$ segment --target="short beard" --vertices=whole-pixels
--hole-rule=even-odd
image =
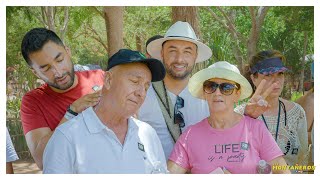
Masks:
[[[62,87],[55,82],[55,81],[53,82],[45,81],[48,85],[57,89],[62,90],[66,90],[70,88],[74,83],[74,79],[75,75],[74,71],[74,67],[72,64],[72,67],[71,72],[67,72],[62,75],[63,76],[68,75],[70,76],[70,80],[66,85]]]
[[[187,69],[183,74],[176,74],[168,64],[164,63],[165,69],[166,69],[166,73],[171,77],[176,80],[183,80],[188,77],[189,77],[189,76],[192,72],[194,65],[190,68],[189,66]]]

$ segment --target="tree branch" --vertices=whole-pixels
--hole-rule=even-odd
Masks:
[[[95,29],[93,29],[89,24],[88,28],[90,31],[96,35],[96,37],[94,36],[92,36],[92,38],[99,42],[104,48],[106,51],[107,53],[108,51],[108,47],[107,46],[99,35]]]
[[[256,29],[257,24],[256,23],[256,16],[254,10],[255,12],[254,7],[250,6],[249,9],[250,15],[252,26],[252,28]]]
[[[215,20],[219,22],[222,27],[224,28],[232,35],[233,39],[235,39],[239,38],[240,41],[245,44],[247,41],[247,40],[243,35],[236,31],[234,26],[230,19],[229,19],[224,11],[221,7],[218,7],[219,11],[223,14],[224,14],[225,19],[227,16],[228,25],[220,18],[218,17],[216,13],[214,13],[210,7],[208,7],[206,8]]]
[[[60,32],[62,41],[63,41],[67,30],[67,27],[69,19],[69,9],[66,5],[66,7],[64,7],[64,22],[60,29]]]
[[[270,8],[271,7],[267,6],[265,7],[259,7],[258,12],[258,16],[257,14],[258,18],[257,25],[260,30],[261,26],[261,25],[264,20],[265,17],[267,13]]]
[[[223,20],[218,17],[213,11],[210,7],[206,7],[206,8],[215,20],[218,21],[219,24],[224,28],[231,33],[233,33],[231,29],[229,28],[225,22],[223,22]]]

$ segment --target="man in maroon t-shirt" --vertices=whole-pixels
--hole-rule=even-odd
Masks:
[[[53,32],[44,28],[36,28],[31,30],[25,35],[21,45],[22,54],[34,74],[45,82],[45,84],[29,92],[22,98],[21,109],[21,119],[27,144],[34,159],[39,168],[42,169],[42,158],[43,152],[47,143],[57,126],[77,115],[88,107],[96,105],[99,101],[100,93],[99,87],[103,86],[104,72],[101,70],[74,72],[74,67],[72,62],[70,49],[64,45],[60,38]]]

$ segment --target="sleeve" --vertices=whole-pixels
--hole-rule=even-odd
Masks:
[[[259,129],[259,134],[260,140],[257,141],[260,142],[259,147],[259,154],[262,160],[270,161],[280,156],[283,156],[283,153],[274,139],[269,131],[263,123],[262,121],[256,121],[256,122],[259,127],[256,128]]]
[[[105,76],[105,72],[103,70],[99,69],[93,71],[97,72],[95,74],[94,82],[95,80],[96,82],[95,83],[100,85],[103,86]]]
[[[6,129],[6,162],[10,162],[15,161],[19,159],[17,154],[14,148],[13,144],[11,140],[10,135],[7,128]]]
[[[184,131],[178,139],[170,156],[169,159],[170,160],[177,164],[183,168],[189,170],[191,169],[190,162],[189,163],[188,149],[187,145],[188,137],[187,135],[189,134],[190,128],[188,130]]]
[[[68,174],[75,173],[73,163],[74,165],[75,160],[75,156],[74,149],[72,146],[71,142],[67,138],[59,129],[56,129],[56,130],[50,139],[47,145],[46,146],[43,156],[43,173],[46,174]]]
[[[300,143],[300,149],[298,153],[298,164],[301,165],[307,165],[308,157],[308,141],[307,124],[306,115],[304,110],[303,109],[299,104],[298,106],[300,110],[298,116],[298,124],[297,129],[298,135],[297,133]]]
[[[161,162],[162,166],[166,168],[164,169],[167,169],[167,165],[165,156],[161,142],[157,134],[156,135],[156,131],[152,128],[153,145],[155,154],[156,160],[153,162],[157,162],[157,161]]]
[[[22,99],[21,106],[20,115],[21,113],[21,118],[24,134],[26,134],[30,131],[38,128],[45,127],[49,127],[49,126],[44,118],[45,116],[40,110],[40,109],[38,106],[39,104],[34,97],[30,94],[26,94]]]

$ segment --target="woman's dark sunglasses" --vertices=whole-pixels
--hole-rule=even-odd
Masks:
[[[203,85],[203,89],[207,94],[211,94],[214,93],[219,87],[220,92],[224,95],[231,95],[233,93],[234,89],[239,89],[240,85],[239,84],[223,83],[219,84],[215,82],[211,81],[205,81]]]

